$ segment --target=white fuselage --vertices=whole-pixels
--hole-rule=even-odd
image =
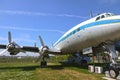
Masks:
[[[55,43],[54,48],[55,48],[61,51],[61,53],[72,53],[79,52],[86,48],[91,47],[95,47],[104,42],[111,41],[115,42],[116,41],[120,40],[120,15],[116,16],[112,16],[98,20],[95,19],[98,17],[98,16],[86,21],[79,24],[71,29],[67,32]]]

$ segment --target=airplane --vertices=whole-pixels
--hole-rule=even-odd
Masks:
[[[110,75],[112,78],[116,78],[118,76],[120,68],[120,64],[116,61],[118,58],[118,54],[116,53],[116,49],[115,45],[120,39],[120,15],[115,15],[112,13],[103,13],[83,22],[75,26],[64,34],[53,46],[52,48],[51,48],[44,44],[43,40],[42,40],[41,36],[39,36],[40,42],[42,46],[41,47],[37,47],[23,46],[22,47],[18,45],[14,42],[13,42],[11,38],[11,34],[9,31],[8,35],[8,39],[9,41],[8,45],[6,45],[0,44],[0,48],[3,49],[7,49],[3,51],[2,50],[1,55],[5,51],[7,50],[11,55],[15,55],[20,52],[23,51],[23,52],[25,51],[36,52],[40,53],[40,58],[42,59],[41,64],[42,66],[46,66],[47,64],[46,60],[45,62],[45,57],[47,57],[49,53],[50,54],[58,55],[73,54],[78,52],[80,53],[87,54],[94,53],[100,51],[107,51],[107,54],[112,57],[112,62],[109,67],[109,71]]]

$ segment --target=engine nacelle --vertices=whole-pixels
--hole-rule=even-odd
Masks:
[[[10,54],[11,55],[15,55],[19,53],[20,51],[20,49],[14,48],[12,49],[8,49],[8,51]]]
[[[10,53],[10,55],[16,55],[18,53]]]

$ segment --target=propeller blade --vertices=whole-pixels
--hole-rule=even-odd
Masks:
[[[42,36],[39,36],[40,42],[42,46],[45,46],[43,41],[41,37]]]
[[[6,49],[2,51],[1,50],[0,55],[4,54],[7,50],[8,49]]]
[[[9,43],[13,43],[12,42],[11,32],[8,32],[8,39]]]

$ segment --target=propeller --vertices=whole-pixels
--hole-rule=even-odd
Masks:
[[[40,35],[39,37],[39,41],[40,39],[41,46],[39,50],[39,53],[40,55],[36,61],[36,62],[42,59],[44,60],[44,57],[48,56],[48,52],[49,48],[45,45],[42,38],[41,37]]]
[[[6,49],[2,51],[1,50],[0,55],[4,54],[7,50],[8,49]]]
[[[20,52],[20,46],[13,41],[12,40],[12,36],[10,30],[8,33],[8,45],[6,47],[6,51],[10,52],[11,55],[15,55]]]
[[[11,32],[9,30],[8,35],[8,40],[9,44],[13,42],[12,41]]]
[[[41,45],[40,52],[42,56],[44,54],[45,55],[48,51],[49,50],[48,46],[45,45],[40,35],[39,37]]]
[[[8,35],[8,43],[9,43],[6,47],[6,49],[0,52],[0,55],[5,53],[7,50],[8,52],[8,50],[12,43],[11,32],[9,30]],[[13,45],[12,46],[13,48]]]
[[[12,38],[10,30],[8,33],[8,44],[6,49],[8,49],[8,50],[12,48],[15,48],[16,43],[12,41]]]
[[[42,46],[45,46],[43,41],[40,35],[39,38],[39,39]]]
[[[10,44],[6,45],[6,49],[0,52],[0,55],[4,54],[7,50],[8,51],[9,48],[12,42],[11,33],[9,30],[8,35],[8,41],[9,43]],[[8,48],[8,46],[9,46],[9,47]]]
[[[34,42],[34,47],[36,47],[36,42]]]

